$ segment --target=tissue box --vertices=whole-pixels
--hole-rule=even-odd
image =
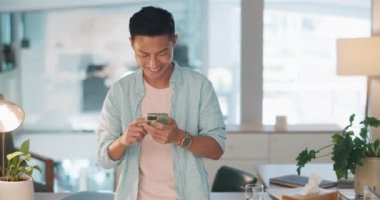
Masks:
[[[321,191],[321,192],[317,194],[303,195],[303,196],[296,194],[298,195],[289,195],[283,194],[281,199],[284,200],[334,200],[338,199],[338,193],[335,191]]]

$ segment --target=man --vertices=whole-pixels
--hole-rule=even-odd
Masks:
[[[207,173],[204,167],[203,158],[218,159],[222,156],[224,150],[226,137],[224,120],[212,84],[201,74],[179,66],[173,60],[173,50],[178,37],[175,33],[175,24],[172,16],[168,11],[154,7],[145,7],[131,17],[129,26],[130,30],[130,41],[135,54],[136,61],[140,68],[137,72],[122,78],[111,87],[104,102],[101,114],[101,121],[97,135],[99,146],[98,152],[100,163],[106,168],[112,168],[121,165],[120,180],[117,187],[115,199],[140,200],[173,200],[178,199],[185,200],[198,200],[209,199],[209,189],[207,181]],[[168,113],[170,118],[167,124],[154,121],[148,124],[145,120],[148,113]]]

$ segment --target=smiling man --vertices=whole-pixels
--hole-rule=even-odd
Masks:
[[[104,102],[101,114],[101,120],[97,136],[99,146],[98,151],[99,162],[106,168],[113,168],[121,164],[121,173],[116,192],[115,199],[132,200],[206,200],[210,198],[207,175],[203,162],[203,157],[216,160],[220,158],[224,151],[226,136],[224,121],[214,89],[209,80],[201,74],[180,66],[173,61],[173,50],[179,37],[175,33],[175,25],[172,15],[166,10],[155,7],[145,7],[132,16],[129,24],[131,45],[135,53],[135,57],[140,69],[136,72],[122,78],[111,87]],[[156,121],[146,123],[147,113],[167,113],[170,117],[167,124]]]

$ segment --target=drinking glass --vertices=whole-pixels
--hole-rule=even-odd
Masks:
[[[245,200],[264,200],[264,186],[262,184],[258,183],[254,184],[249,184],[245,185]]]
[[[377,193],[375,189],[377,188],[372,188],[366,185],[364,186],[363,195],[363,200],[380,200],[380,194]]]

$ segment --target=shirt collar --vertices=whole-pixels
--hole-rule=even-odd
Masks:
[[[172,61],[173,65],[174,68],[171,76],[169,81],[169,85],[175,90],[179,84],[180,84],[182,79],[180,71],[181,70],[179,65],[174,61],[173,62]],[[136,73],[136,93],[141,95],[141,99],[144,94],[145,90],[144,86],[143,71],[140,67]]]

